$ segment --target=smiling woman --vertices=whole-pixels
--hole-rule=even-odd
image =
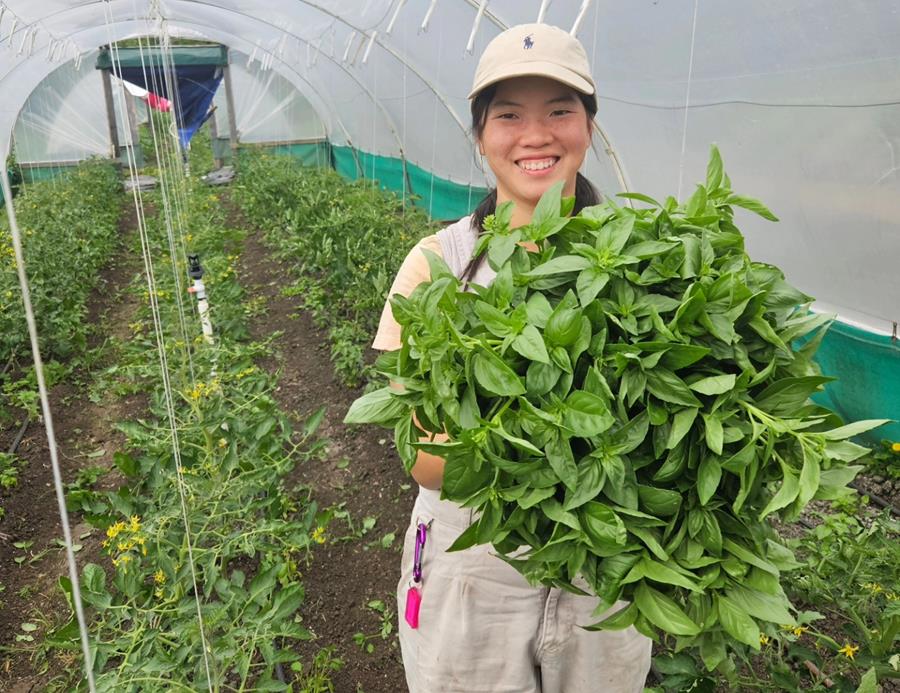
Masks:
[[[517,570],[493,554],[490,544],[447,553],[452,541],[472,522],[472,511],[441,497],[445,460],[419,449],[411,473],[421,486],[404,546],[402,575],[398,587],[398,609],[407,615],[398,630],[410,693],[496,691],[584,693],[599,690],[622,693],[642,690],[650,662],[650,640],[631,627],[618,631],[587,631],[580,626],[596,620],[597,599],[547,587],[532,587]],[[511,227],[529,224],[542,194],[561,182],[564,195],[575,197],[575,212],[600,201],[595,188],[579,172],[591,141],[593,118],[597,110],[595,90],[585,52],[578,40],[556,27],[532,23],[507,29],[488,45],[479,62],[471,94],[472,129],[480,151],[497,179],[497,186],[469,216],[418,243],[405,260],[388,295],[409,295],[417,285],[432,278],[425,250],[440,255],[457,277],[485,286],[493,280],[496,272],[473,251],[487,219],[501,203],[512,202]],[[389,304],[385,306],[373,347],[390,351],[401,347],[400,331]],[[446,436],[423,431],[420,440],[446,440]]]
[[[480,150],[497,179],[497,202],[514,201],[513,227],[528,222],[541,195],[555,182],[564,181],[563,195],[574,196],[577,175],[591,141],[591,119],[596,107],[589,109],[572,88],[554,80],[537,76],[524,76],[504,80],[479,99],[475,132]],[[590,104],[593,95],[584,95]]]

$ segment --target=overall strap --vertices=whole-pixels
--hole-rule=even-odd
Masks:
[[[471,215],[461,219],[457,222],[437,232],[437,236],[441,246],[443,258],[456,277],[461,277],[472,257],[478,237],[478,230],[472,226]],[[496,273],[485,260],[481,262],[470,282],[486,286],[495,278]]]

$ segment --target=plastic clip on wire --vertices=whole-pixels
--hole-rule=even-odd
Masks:
[[[420,585],[423,579],[422,566],[423,553],[427,535],[427,524],[419,522],[417,528],[416,533],[413,570],[413,585],[408,588],[405,609],[405,619],[409,626],[414,629],[418,628],[421,597]]]

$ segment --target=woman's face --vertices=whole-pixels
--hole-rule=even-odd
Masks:
[[[528,76],[508,79],[500,84],[487,112],[479,146],[497,180],[498,203],[512,199],[519,213],[527,212],[526,223],[542,194],[555,183],[564,181],[563,195],[574,196],[576,176],[591,140],[590,126],[584,106],[574,90],[550,78]]]

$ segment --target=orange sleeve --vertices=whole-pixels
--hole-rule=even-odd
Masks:
[[[400,335],[401,329],[399,324],[394,320],[389,298],[398,293],[407,298],[419,284],[430,280],[430,270],[427,259],[422,251],[426,249],[442,257],[442,253],[440,243],[436,235],[430,235],[420,240],[410,251],[403,262],[388,293],[388,300],[384,306],[377,331],[372,345],[374,349],[388,351],[400,348],[401,344]]]

